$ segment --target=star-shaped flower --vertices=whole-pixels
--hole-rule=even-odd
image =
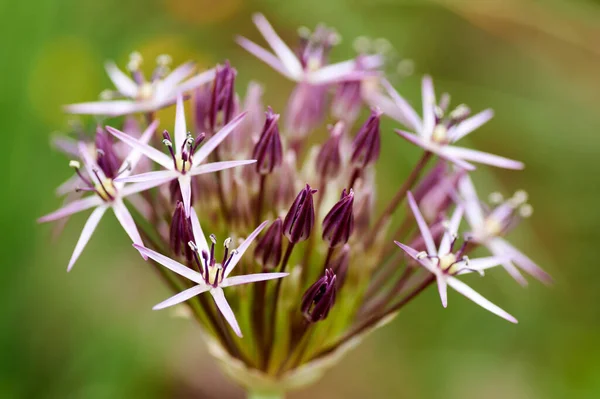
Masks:
[[[289,79],[298,82],[304,82],[313,85],[320,85],[353,80],[361,80],[369,76],[373,76],[373,69],[380,67],[383,63],[382,57],[378,55],[363,56],[360,61],[361,67],[357,68],[355,59],[328,65],[325,64],[325,53],[328,49],[324,49],[320,46],[307,46],[300,58],[289,48],[277,34],[264,15],[258,13],[253,15],[253,21],[271,48],[274,54],[244,37],[238,37],[237,41],[242,47],[255,56]],[[332,41],[327,38],[327,42]],[[325,44],[330,47],[330,43]]]
[[[94,195],[73,201],[56,211],[39,219],[38,222],[45,222],[54,221],[91,208],[95,208],[85,224],[68,265],[68,271],[70,271],[91,237],[97,226],[107,209],[111,208],[122,226],[134,243],[143,244],[133,219],[123,202],[123,198],[169,181],[165,179],[128,185],[122,182],[118,182],[106,174],[91,155],[87,144],[79,142],[79,153],[83,161],[85,173],[80,170],[80,163],[76,161],[71,161],[70,165],[75,169],[81,180],[87,187],[79,189],[83,191],[92,191]],[[134,148],[119,168],[118,175],[122,177],[128,175],[133,170],[140,160],[142,154]],[[146,130],[140,138],[140,143],[147,143],[158,125],[158,121],[154,121]]]
[[[195,141],[187,131],[182,97],[178,96],[177,101],[175,126],[174,131],[174,144],[169,135],[165,130],[163,143],[168,147],[171,157],[146,144],[141,142],[122,132],[111,127],[106,127],[110,133],[165,168],[166,170],[149,172],[136,175],[116,178],[118,182],[167,182],[177,178],[187,215],[191,208],[191,177],[198,175],[249,164],[256,162],[255,160],[243,160],[216,162],[201,164],[210,154],[243,120],[245,113],[240,114],[213,136],[203,145],[198,149],[204,136],[200,135]]]
[[[115,63],[110,61],[105,64],[106,71],[115,86],[116,91],[105,91],[102,95],[107,101],[89,102],[69,105],[65,106],[66,112],[77,114],[87,114],[117,116],[135,113],[153,112],[174,103],[177,95],[194,89],[212,80],[215,75],[214,68],[187,79],[195,71],[195,64],[191,62],[184,63],[171,72],[167,74],[167,66],[170,61],[170,56],[161,56],[157,61],[158,65],[150,80],[146,79],[141,71],[140,66],[142,61],[139,53],[133,53],[127,67],[133,76],[129,76],[118,68]]]
[[[527,280],[519,273],[519,268],[546,284],[551,284],[553,280],[551,276],[543,270],[533,261],[501,237],[518,221],[519,217],[527,216],[531,211],[530,205],[526,203],[526,193],[518,192],[510,199],[501,203],[495,208],[491,210],[485,210],[479,199],[470,177],[466,175],[459,181],[459,192],[462,198],[467,220],[471,228],[471,235],[474,242],[484,246],[494,255],[507,258],[502,264],[506,271],[518,282],[522,285],[527,285]]]
[[[429,76],[425,76],[422,81],[423,119],[419,117],[417,113],[409,104],[386,80],[382,80],[382,84],[391,97],[392,102],[386,96],[375,94],[371,95],[371,102],[379,107],[386,114],[416,132],[416,134],[402,130],[396,129],[398,134],[410,142],[466,170],[474,170],[475,166],[469,161],[510,169],[524,169],[523,163],[499,156],[479,151],[451,145],[475,130],[490,120],[493,116],[493,111],[488,109],[469,117],[470,109],[464,105],[460,105],[448,113],[449,96],[444,94],[437,104],[432,80]]]
[[[142,254],[152,259],[176,273],[188,279],[197,284],[154,306],[154,311],[178,304],[204,292],[209,291],[220,311],[238,336],[242,337],[241,331],[234,314],[224,295],[223,288],[255,282],[285,277],[289,273],[261,273],[228,277],[231,273],[249,246],[268,223],[266,220],[250,234],[237,249],[229,251],[231,239],[226,239],[224,243],[224,254],[222,262],[218,264],[214,257],[216,240],[215,235],[210,236],[212,243],[209,247],[197,217],[195,210],[191,208],[191,216],[192,226],[195,242],[190,241],[189,245],[193,249],[196,264],[201,272],[197,272],[167,257],[145,247],[135,244],[134,247]]]
[[[464,247],[453,253],[453,246],[456,239],[459,225],[463,215],[462,206],[456,209],[449,223],[448,229],[443,236],[438,248],[436,248],[431,232],[418,208],[415,200],[410,191],[407,196],[412,211],[414,215],[427,248],[425,252],[419,252],[412,248],[396,241],[395,242],[400,248],[436,277],[439,293],[443,306],[447,307],[447,285],[485,309],[513,323],[518,323],[515,318],[486,299],[467,285],[454,276],[475,271],[481,272],[488,268],[494,267],[502,263],[505,259],[498,257],[487,257],[470,260],[463,254]]]

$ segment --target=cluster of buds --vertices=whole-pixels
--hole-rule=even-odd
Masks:
[[[332,30],[320,25],[312,32],[301,28],[297,51],[287,46],[261,14],[253,20],[273,52],[241,36],[237,41],[244,48],[296,84],[287,105],[262,106],[262,85],[252,82],[243,102],[237,94],[236,71],[228,62],[193,76],[193,64],[187,63],[168,73],[166,56],[148,81],[140,71],[141,56],[134,54],[128,66],[129,76],[110,62],[106,68],[122,100],[108,99],[102,102],[69,105],[67,112],[128,116],[123,126],[99,127],[90,138],[63,147],[81,160],[69,162],[77,174],[62,185],[58,192],[76,191],[80,196],[67,198],[65,206],[39,220],[43,222],[54,221],[93,208],[68,265],[72,269],[106,210],[110,208],[149,267],[157,268],[174,295],[154,307],[186,306],[206,331],[211,350],[227,373],[247,388],[281,391],[318,377],[329,362],[435,283],[444,307],[448,302],[448,285],[492,313],[516,323],[516,319],[462,282],[459,276],[501,266],[522,285],[526,283],[521,270],[548,284],[552,278],[504,238],[532,210],[523,191],[506,200],[494,194],[494,209],[480,202],[468,173],[479,163],[514,169],[523,168],[521,162],[453,145],[485,123],[493,116],[490,109],[473,115],[464,104],[450,110],[449,94],[436,99],[431,78],[423,78],[423,116],[419,115],[383,76],[383,54],[358,54],[356,59],[330,64],[330,52],[340,37]],[[375,180],[383,135],[390,134],[381,127],[381,119],[388,116],[413,132],[396,129],[396,133],[421,149],[423,155],[406,178],[386,183],[397,191],[384,207],[375,207],[375,199],[380,197]],[[156,110],[176,103],[174,129],[157,136]],[[193,98],[193,134],[188,130],[183,101]],[[490,256],[470,258],[476,248],[488,249]],[[330,135],[319,142],[318,131],[327,123]],[[221,250],[215,235],[226,236]],[[280,111],[285,110],[283,127],[279,125]],[[459,230],[464,215],[469,228]],[[130,126],[148,125],[142,133]]]

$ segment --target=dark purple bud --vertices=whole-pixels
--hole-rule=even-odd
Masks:
[[[377,108],[373,108],[370,116],[368,119],[358,132],[352,144],[352,152],[351,161],[354,166],[361,169],[374,162],[378,159],[380,151],[380,119],[382,112]]]
[[[283,234],[293,243],[297,243],[306,240],[309,236],[313,228],[315,216],[314,211],[313,194],[318,190],[314,190],[307,184],[305,188],[298,194],[294,202],[290,208],[283,222]]]
[[[273,113],[272,107],[268,107],[265,123],[260,137],[253,150],[252,158],[257,160],[256,165],[256,169],[257,173],[264,175],[271,173],[275,168],[280,166],[282,162],[283,153],[280,135],[278,126],[279,114]]]
[[[272,270],[276,268],[281,260],[282,252],[282,220],[278,217],[268,229],[263,237],[259,239],[254,253],[256,261],[266,270]]]
[[[108,135],[102,127],[97,127],[96,132],[95,144],[96,148],[96,157],[97,163],[100,168],[108,178],[115,178],[118,174],[121,163],[116,154],[114,148],[114,144],[112,140],[112,136]]]
[[[354,194],[352,188],[347,194],[344,188],[340,201],[337,202],[325,217],[323,223],[323,238],[328,244],[332,248],[342,245],[347,243],[349,238],[352,233],[354,226],[354,216],[353,212]]]
[[[187,243],[194,240],[190,219],[185,214],[185,210],[182,202],[178,201],[175,208],[170,227],[170,247],[175,254],[179,256],[184,256],[188,262],[191,262],[193,258],[193,251]]]
[[[330,138],[324,143],[319,152],[316,159],[316,168],[317,172],[323,179],[335,177],[339,174],[341,165],[340,142],[345,126],[344,122],[338,121],[330,130]]]
[[[210,86],[204,86],[197,89],[195,95],[194,114],[196,126],[198,132],[206,131],[211,135],[229,122],[235,115],[237,106],[235,90],[235,78],[237,73],[235,69],[231,67],[227,60],[224,65],[216,65],[215,78]]]
[[[304,294],[301,305],[301,311],[308,322],[313,323],[325,319],[328,315],[330,310],[335,303],[336,297],[336,276],[332,269],[327,269],[324,276],[322,277],[309,288]]]
[[[349,265],[350,255],[350,247],[347,243],[342,249],[340,253],[330,264],[331,269],[332,269],[337,277],[337,288],[340,289],[343,285],[346,279],[348,269]]]

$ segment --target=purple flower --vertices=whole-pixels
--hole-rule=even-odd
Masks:
[[[518,192],[510,199],[501,203],[495,208],[489,211],[483,208],[469,176],[465,175],[459,182],[459,190],[465,210],[466,218],[471,228],[471,236],[473,241],[484,246],[495,256],[506,258],[502,264],[506,271],[518,282],[522,285],[527,285],[527,280],[519,273],[519,268],[546,284],[552,283],[552,278],[533,261],[502,238],[516,223],[520,217],[526,217],[531,211],[530,205],[526,203],[526,193]]]
[[[228,277],[253,241],[268,223],[265,221],[250,234],[237,249],[229,250],[231,239],[226,239],[224,243],[224,254],[223,259],[219,264],[215,258],[215,250],[216,238],[211,234],[212,245],[209,247],[195,212],[192,207],[191,214],[192,229],[195,241],[188,243],[194,252],[195,262],[201,272],[197,272],[167,257],[140,245],[134,244],[135,248],[143,255],[152,259],[176,273],[188,279],[197,284],[154,306],[154,311],[178,304],[207,291],[211,294],[219,310],[238,336],[242,337],[241,331],[234,314],[224,295],[223,288],[233,286],[285,277],[289,273],[261,273]]]
[[[170,61],[166,56],[159,57],[157,61],[158,65],[150,80],[146,79],[141,71],[140,66],[142,61],[139,53],[133,53],[127,68],[131,73],[131,77],[122,71],[112,62],[107,62],[104,67],[116,88],[115,92],[104,92],[103,96],[108,100],[75,104],[65,106],[66,112],[77,114],[89,114],[115,116],[137,113],[153,112],[174,103],[177,95],[194,89],[212,80],[215,75],[215,70],[209,70],[189,78],[195,68],[195,64],[191,62],[183,64],[167,74],[167,66]]]
[[[416,112],[408,103],[386,80],[382,80],[382,84],[392,98],[392,101],[383,95],[372,95],[371,101],[380,108],[389,116],[416,132],[416,135],[396,128],[396,132],[402,137],[425,150],[436,154],[442,158],[466,170],[474,170],[475,166],[469,161],[510,169],[523,169],[523,163],[495,155],[479,151],[451,145],[483,125],[493,117],[493,112],[490,108],[470,117],[470,111],[466,106],[460,105],[451,112],[446,112],[450,98],[444,95],[437,105],[432,81],[429,76],[424,76],[422,84],[423,119],[421,119]]]
[[[245,114],[243,113],[239,115],[212,137],[199,149],[200,140],[194,140],[187,132],[182,96],[178,96],[173,143],[167,133],[163,142],[169,150],[171,157],[146,144],[139,141],[112,127],[107,127],[108,131],[115,136],[165,168],[166,170],[156,171],[130,176],[117,178],[116,181],[125,182],[165,183],[177,178],[186,212],[188,216],[191,205],[191,177],[198,175],[253,163],[255,160],[227,161],[202,164],[210,154],[241,122]]]
[[[463,213],[462,206],[456,209],[449,223],[448,229],[443,236],[438,248],[436,248],[431,232],[419,210],[415,200],[410,191],[407,196],[411,208],[426,246],[426,251],[419,252],[412,248],[396,241],[395,242],[400,248],[436,277],[439,293],[443,306],[447,307],[447,285],[485,309],[513,323],[517,323],[516,319],[512,316],[486,299],[467,285],[459,280],[455,276],[460,274],[469,273],[475,271],[481,272],[486,269],[496,266],[502,263],[505,259],[498,257],[487,257],[470,260],[463,253],[464,246],[456,252],[452,252]]]
[[[256,161],[256,170],[258,174],[265,175],[271,173],[277,167],[281,165],[283,157],[283,153],[280,135],[278,126],[279,114],[275,114],[272,109],[268,106],[265,123],[258,141],[254,147],[252,156]]]
[[[356,168],[363,169],[368,165],[377,161],[380,153],[380,119],[382,112],[376,108],[371,110],[371,115],[360,129],[353,141],[352,146],[352,150],[351,161]]]
[[[60,209],[39,219],[38,222],[45,222],[54,221],[91,208],[95,208],[85,224],[74,251],[69,262],[67,270],[70,271],[91,237],[97,226],[107,209],[111,208],[122,226],[134,243],[142,245],[142,240],[132,217],[123,202],[123,198],[132,195],[161,184],[167,181],[166,179],[127,185],[106,175],[104,171],[92,157],[86,145],[82,141],[79,145],[79,152],[84,164],[85,174],[80,170],[80,163],[72,160],[70,164],[75,170],[86,187],[79,190],[93,192],[95,195],[76,200],[66,205]],[[141,157],[141,152],[134,149],[120,166],[118,176],[125,177],[135,168]],[[154,121],[145,131],[139,141],[143,145],[149,141],[158,125],[158,121]]]

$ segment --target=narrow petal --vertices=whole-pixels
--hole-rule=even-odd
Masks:
[[[281,74],[288,78],[292,80],[297,80],[297,77],[295,77],[291,74],[289,72],[282,63],[281,60],[265,49],[264,48],[245,38],[240,36],[235,39],[237,43],[250,53],[274,69]]]
[[[210,292],[213,297],[215,302],[221,313],[230,325],[238,337],[242,337],[241,331],[234,314],[225,297],[222,288],[215,288],[210,290]]]
[[[444,159],[449,162],[467,171],[472,171],[476,169],[474,165],[446,151],[449,146],[445,146],[440,148],[436,151],[431,151],[436,153],[439,157]]]
[[[494,239],[487,243],[487,247],[494,256],[504,258],[502,265],[506,272],[516,281],[522,286],[524,287],[528,285],[527,281],[520,272],[518,268],[511,262],[511,259],[506,252],[506,249],[502,245],[498,243],[500,239]]]
[[[245,284],[250,283],[274,279],[282,278],[290,274],[288,273],[258,273],[254,274],[245,275],[230,277],[223,281],[220,285],[222,287],[226,287]]]
[[[160,181],[168,179],[173,179],[179,176],[180,174],[179,172],[172,170],[162,170],[158,171],[155,171],[143,173],[136,175],[116,178],[114,182],[121,183],[135,183],[155,181]]]
[[[176,93],[184,93],[195,89],[213,80],[215,76],[215,68],[208,70],[196,75],[182,83],[176,87]]]
[[[524,168],[524,163],[495,155],[471,149],[461,147],[449,146],[444,147],[444,153],[461,159],[508,169],[513,169],[520,170]]]
[[[277,34],[267,20],[262,14],[258,13],[253,15],[253,21],[265,39],[267,41],[282,63],[292,76],[298,78],[302,75],[303,69],[298,59],[294,53],[282,40]]]
[[[402,123],[410,129],[418,132],[422,130],[422,123],[420,118],[417,113],[414,109],[395,89],[389,82],[387,79],[382,79],[381,83],[395,103],[402,116]]]
[[[408,192],[407,195],[409,205],[417,222],[420,231],[426,245],[427,251],[429,255],[436,255],[437,251],[435,245],[431,232],[419,209],[417,204],[411,192]]]
[[[350,81],[359,81],[363,79],[380,75],[380,71],[358,70],[353,69],[348,70],[346,62],[328,65],[308,74],[306,80],[313,85],[324,85]]]
[[[67,271],[70,271],[91,237],[107,208],[107,207],[103,205],[96,208],[89,217],[85,224],[77,243],[68,265]]]
[[[193,297],[209,290],[211,287],[207,285],[197,285],[181,292],[158,304],[153,307],[153,310],[158,310],[166,308],[184,302]]]
[[[422,94],[423,116],[423,130],[419,132],[422,137],[426,139],[430,138],[433,132],[435,122],[434,109],[436,102],[434,89],[433,84],[431,77],[426,75],[422,80]]]
[[[442,273],[436,273],[436,278],[437,282],[438,290],[443,307],[446,308],[448,300],[447,299],[447,289],[446,276],[441,274]]]
[[[256,163],[256,160],[241,160],[237,161],[226,161],[214,162],[197,166],[189,171],[189,175],[194,176],[202,174],[210,173],[231,168]]]
[[[192,229],[195,243],[198,248],[199,252],[205,251],[208,253],[210,252],[208,244],[205,236],[200,224],[198,217],[194,208],[192,206],[191,211],[191,216],[190,214],[192,225]]]
[[[144,107],[149,104],[143,104],[128,100],[116,100],[114,101],[107,101],[89,102],[66,105],[64,107],[65,112],[72,114],[82,114],[97,115],[116,116],[130,114],[138,112],[143,112]]]
[[[190,215],[191,201],[191,178],[189,175],[179,176],[178,180],[184,206],[186,215],[188,216]]]
[[[176,273],[190,280],[202,285],[204,284],[204,280],[201,275],[201,274],[167,257],[145,247],[135,244],[132,245],[142,254],[152,259]]]
[[[440,243],[438,251],[438,256],[442,256],[448,254],[450,251],[452,241],[457,237],[458,229],[464,212],[462,206],[457,206],[451,218],[450,223],[447,230],[444,234]]]
[[[395,132],[403,138],[412,143],[422,148],[427,151],[433,152],[439,154],[439,146],[432,145],[429,141],[425,140],[418,136],[412,133],[407,132],[399,129],[395,129]]]
[[[195,62],[186,62],[175,69],[168,75],[163,79],[157,82],[156,95],[157,98],[162,99],[176,92],[176,86],[186,78],[194,71],[195,67]]]
[[[93,195],[79,200],[74,201],[55,211],[38,219],[38,222],[41,223],[57,220],[93,207],[99,206],[103,204],[103,200],[99,197],[97,195]]]
[[[510,257],[517,265],[519,267],[526,272],[543,283],[549,285],[553,283],[553,278],[528,257],[504,239],[496,238],[494,241],[495,245],[499,245],[503,251],[503,255]]]
[[[460,123],[452,132],[451,137],[451,141],[455,142],[459,140],[480,127],[486,123],[494,116],[494,112],[490,109],[486,109]]]
[[[162,179],[153,180],[139,183],[128,184],[124,188],[120,189],[120,196],[123,198],[128,196],[134,194],[156,187],[166,183],[174,179],[175,177],[169,177]]]
[[[143,242],[132,216],[124,204],[122,200],[118,199],[113,202],[112,207],[113,211],[119,222],[122,226],[132,241],[134,243],[138,245],[143,246]],[[148,260],[146,256],[142,254],[144,260]]]
[[[173,168],[173,162],[171,158],[165,154],[150,146],[141,142],[125,133],[113,128],[109,126],[106,126],[107,131],[119,139],[127,144],[134,149],[140,152],[157,163],[166,168],[169,169]]]
[[[397,246],[398,246],[406,253],[412,258],[418,262],[429,271],[432,273],[436,274],[436,270],[435,266],[431,264],[431,262],[428,258],[424,258],[422,259],[418,257],[418,252],[414,249],[408,246],[397,241],[394,241]]]
[[[489,311],[513,323],[519,323],[514,317],[497,306],[486,299],[467,285],[461,281],[453,277],[447,277],[447,284],[455,290],[480,306]]]
[[[212,152],[222,141],[226,139],[229,134],[240,124],[247,113],[241,113],[233,119],[218,132],[213,136],[204,144],[201,147],[193,156],[193,166],[197,166],[209,156]]]
[[[469,269],[476,271],[481,271],[489,269],[497,266],[503,263],[507,259],[497,256],[492,256],[488,257],[484,257],[475,259],[470,259],[466,266],[468,268],[463,270],[467,271],[471,271]],[[463,273],[458,272],[462,275]]]
[[[176,110],[175,124],[174,131],[175,149],[179,154],[186,138],[187,132],[185,116],[184,112],[183,99],[182,95],[180,93],[177,97]]]
[[[466,218],[470,226],[475,229],[484,224],[484,213],[479,199],[472,181],[468,174],[465,174],[460,180],[458,186],[459,192],[463,200],[463,206],[465,210]]]
[[[79,187],[80,187],[81,183],[80,177],[77,175],[73,175],[67,180],[59,185],[55,190],[55,194],[58,196],[62,196],[73,192]]]
[[[121,169],[127,168],[127,170],[121,173],[119,177],[125,177],[129,176],[136,167],[140,160],[143,154],[142,152],[134,149],[132,149],[122,164]],[[152,137],[155,131],[159,124],[159,120],[157,118],[149,125],[138,140],[142,144],[147,144]]]
[[[82,142],[78,143],[79,152],[80,156],[83,161],[84,167],[86,171],[92,182],[101,183],[97,181],[96,172],[100,178],[100,179],[104,180],[106,177],[103,172],[101,168],[97,164],[95,158],[92,157],[90,153],[90,149],[86,143]]]
[[[69,137],[64,136],[60,135],[56,135],[51,138],[51,143],[53,147],[66,154],[72,156],[79,156],[78,147],[78,141]]]
[[[268,223],[268,221],[265,221],[255,229],[243,242],[237,249],[237,253],[233,257],[228,267],[225,272],[224,277],[226,279],[239,261],[245,252],[254,240],[258,235],[264,228]]]
[[[127,75],[118,68],[114,62],[110,61],[105,63],[105,68],[107,73],[117,89],[120,93],[127,97],[133,98],[136,97],[138,91],[138,87],[136,83]]]

